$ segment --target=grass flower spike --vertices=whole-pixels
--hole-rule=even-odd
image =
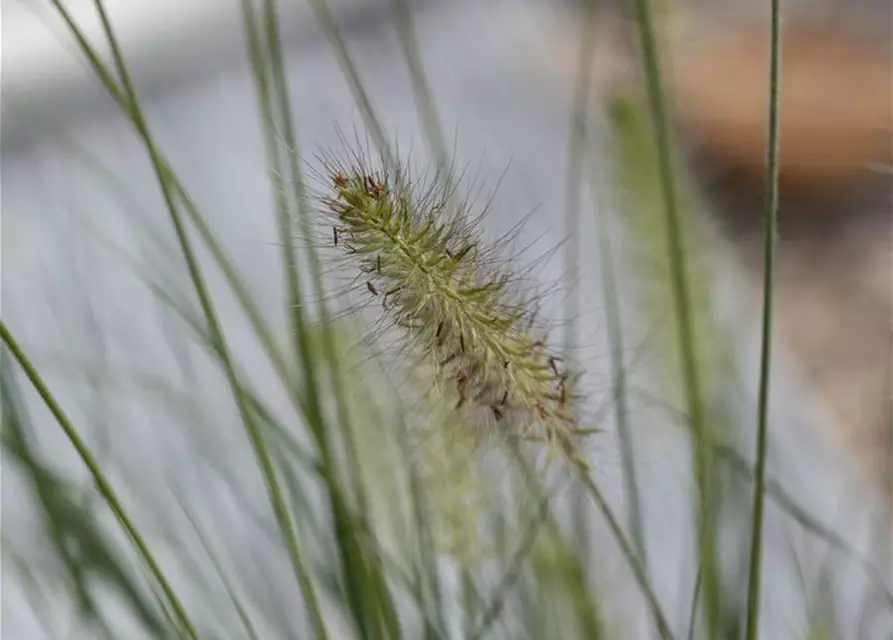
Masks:
[[[411,344],[412,351],[431,365],[437,390],[477,426],[480,436],[547,442],[550,460],[559,454],[580,467],[588,466],[577,445],[579,438],[590,432],[580,427],[571,397],[572,380],[563,357],[548,348],[543,332],[537,329],[535,315],[514,286],[517,282],[495,244],[483,244],[477,217],[470,216],[467,202],[457,202],[451,180],[420,181],[426,186],[419,189],[401,167],[394,175],[369,169],[367,162],[356,158],[352,166],[328,161],[325,176],[332,188],[320,200],[332,226],[332,244],[357,271],[357,287],[374,302],[380,302],[384,321],[394,325]]]

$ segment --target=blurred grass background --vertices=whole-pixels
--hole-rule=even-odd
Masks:
[[[198,11],[206,33],[152,62],[149,29],[124,14],[123,4],[49,2],[36,8],[95,80],[70,84],[18,71],[24,88],[3,98],[3,199],[3,632],[14,638],[537,638],[744,637],[753,606],[747,599],[761,339],[758,322],[741,312],[736,279],[684,166],[655,146],[649,101],[604,90],[604,12],[549,2],[447,3],[244,2]],[[588,452],[592,475],[540,474],[527,451],[470,452],[449,409],[419,395],[396,355],[335,290],[339,281],[309,241],[316,223],[304,197],[316,153],[338,146],[338,128],[363,131],[374,145],[399,143],[422,167],[453,160],[497,192],[484,231],[493,239],[530,213],[518,244],[534,243],[521,261],[546,254],[537,282],[551,292],[539,301],[556,343],[585,368],[580,410],[602,430]],[[876,498],[855,482],[837,450],[816,434],[821,412],[777,357],[773,369],[769,433],[760,625],[750,638],[893,638],[889,532],[876,534]],[[679,251],[667,251],[667,179],[673,180]],[[654,31],[685,13],[682,5],[654,3]],[[545,71],[567,50],[575,52],[562,75]],[[626,36],[638,44],[648,37],[634,19]]]

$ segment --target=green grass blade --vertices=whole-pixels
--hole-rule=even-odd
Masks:
[[[621,459],[629,517],[629,528],[644,568],[647,573],[647,558],[641,500],[637,476],[635,449],[631,427],[628,418],[627,395],[627,372],[623,361],[624,341],[620,308],[610,230],[604,215],[604,209],[596,203],[596,221],[606,325],[611,352],[610,363],[613,385],[614,412],[621,452]],[[590,188],[597,193],[599,186],[593,181]]]
[[[323,318],[323,355],[331,378],[340,426],[337,432],[324,427],[317,373],[322,367],[311,347],[305,319],[298,317],[293,325],[305,377],[311,413],[311,424],[322,455],[326,487],[332,512],[336,519],[336,540],[340,551],[343,582],[354,618],[365,638],[371,633],[395,633],[398,621],[376,558],[366,554],[357,536],[365,529],[364,516],[366,509],[365,490],[358,477],[359,455],[354,444],[339,368],[339,363],[325,306],[319,264],[312,247],[308,253],[311,274]],[[303,180],[298,163],[299,157],[282,57],[275,3],[268,1],[264,3],[264,47],[258,36],[250,35],[259,28],[247,3],[243,4],[265,128],[265,134],[274,175],[282,176],[282,160],[276,148],[276,127],[282,128],[288,148],[294,201],[304,233],[309,236],[309,213],[306,208]],[[352,475],[354,492],[359,504],[359,520],[350,510],[337,481],[334,458],[327,439],[340,432],[344,437],[350,462],[347,466]],[[274,180],[286,268],[292,274],[297,261],[292,245],[290,208],[284,197],[286,192],[282,183]],[[288,285],[293,316],[302,313],[300,282],[292,276]]]
[[[520,578],[523,565],[533,549],[542,527],[546,525],[551,517],[548,507],[548,498],[540,498],[537,513],[525,527],[521,542],[509,562],[489,604],[484,608],[480,621],[475,628],[474,632],[468,636],[470,640],[482,640],[499,617],[504,607],[509,593]]]
[[[697,611],[701,593],[703,572],[700,565],[696,574],[695,583],[693,591],[689,617],[687,640],[695,640],[695,634],[697,626]]]
[[[327,0],[308,0],[317,18],[330,43],[356,103],[359,107],[366,125],[372,136],[373,141],[384,157],[388,166],[393,166],[395,159],[390,150],[384,129],[372,105],[371,100],[361,80],[360,75],[352,58]]]
[[[320,262],[315,248],[311,244],[306,251],[314,294],[322,323],[322,351],[336,406],[336,415],[348,457],[347,472],[351,481],[352,492],[357,504],[353,530],[357,535],[369,533],[367,520],[369,507],[364,484],[360,477],[361,459],[356,447],[352,416],[347,405],[347,395],[341,369],[341,358],[336,349],[334,334],[322,280]],[[264,21],[272,83],[271,87],[276,99],[273,106],[277,109],[285,144],[288,148],[288,162],[293,190],[293,203],[297,211],[299,225],[304,236],[311,237],[311,213],[306,197],[304,177],[299,166],[300,152],[293,124],[293,117],[286,78],[275,1],[265,0]],[[371,606],[377,609],[382,623],[393,630],[396,624],[397,614],[391,602],[379,564],[373,556],[369,569],[369,579],[375,582],[362,595],[375,598]],[[305,356],[302,363],[308,381],[315,377],[315,353],[311,354],[309,336],[305,333],[301,338]],[[334,513],[340,512],[333,503],[344,501],[344,497],[332,481],[327,484]],[[330,460],[325,434],[321,429],[318,437],[324,460]],[[283,237],[287,261],[295,261],[289,238]],[[321,395],[311,386],[307,393],[314,398]],[[346,575],[346,581],[353,581],[352,576]]]
[[[569,355],[576,349],[578,341],[576,319],[579,314],[581,292],[579,283],[581,234],[579,230],[580,214],[580,201],[587,133],[587,118],[591,91],[592,63],[596,32],[595,3],[587,0],[573,92],[573,106],[570,121],[570,134],[568,148],[568,168],[565,189],[565,211],[564,232],[568,245],[565,255],[565,271],[572,288],[566,300],[565,318],[568,322],[565,337],[565,350]]]
[[[643,565],[635,549],[626,536],[620,523],[600,489],[588,473],[581,473],[580,478],[590,494],[599,510],[605,518],[613,535],[621,549],[647,602],[660,634],[664,640],[672,640],[673,636],[668,620],[653,589]]]
[[[759,392],[756,464],[753,501],[753,521],[748,582],[747,621],[747,640],[757,640],[758,630],[760,597],[765,476],[767,449],[768,412],[771,363],[772,306],[774,279],[773,280],[778,208],[779,150],[780,146],[779,132],[781,35],[780,0],[771,0],[771,29],[769,125],[766,176],[766,190],[764,220],[764,285],[761,358]]]
[[[44,524],[51,551],[61,563],[67,575],[81,622],[107,631],[107,624],[101,614],[101,602],[95,598],[92,586],[99,582],[117,594],[148,633],[156,636],[166,634],[165,625],[131,576],[93,515],[92,505],[83,495],[93,498],[92,485],[79,491],[44,463],[28,435],[33,429],[24,406],[19,406],[21,397],[9,366],[3,362],[4,371],[0,377],[0,407],[2,411],[2,439],[3,453],[9,456],[23,472],[33,490]]]
[[[305,379],[304,383],[311,405],[315,404],[318,395],[315,368],[312,364],[314,356],[307,342],[307,321],[304,310],[302,289],[293,242],[293,230],[291,208],[288,201],[281,156],[278,148],[276,128],[277,118],[274,112],[272,90],[269,77],[267,52],[261,39],[260,25],[252,6],[252,0],[242,0],[242,18],[259,106],[267,159],[269,164],[282,256],[287,305],[289,312],[290,334],[294,342],[294,354],[299,362],[309,363],[304,368]],[[312,406],[312,428],[318,433],[322,430],[318,406]]]
[[[108,19],[102,0],[95,0],[95,6],[121,79],[121,88],[118,92],[124,99],[125,108],[142,140],[152,163],[184,257],[204,314],[217,348],[218,356],[226,374],[233,395],[260,468],[299,583],[307,599],[310,614],[318,637],[327,637],[318,601],[303,559],[293,525],[282,496],[262,434],[247,407],[217,315],[175,199],[175,189],[168,179],[168,173],[144,117],[131,79],[115,34]],[[101,80],[108,79],[111,75],[93,51],[63,5],[57,0],[53,0],[54,5],[66,21]],[[112,79],[106,86],[118,87]]]
[[[116,493],[77,431],[56,401],[37,370],[32,364],[7,327],[5,321],[0,320],[0,337],[21,367],[46,406],[50,411],[92,476],[97,488],[121,525],[165,596],[167,603],[173,610],[184,633],[193,640],[198,640],[199,636],[185,609],[129,515],[128,515]]]
[[[294,377],[280,351],[272,332],[254,303],[244,282],[185,188],[179,180],[161,152],[156,148],[156,162],[163,169],[166,179],[175,191],[178,199],[201,236],[203,242],[223,274],[226,281],[236,296],[254,331],[296,407],[306,416],[309,411],[306,401],[298,392]],[[131,115],[128,100],[118,83],[102,61],[95,49],[86,39],[63,5],[57,0],[51,0],[56,7],[102,85],[113,99],[127,114]]]
[[[668,386],[674,387],[681,378],[682,396],[688,411],[685,418],[690,422],[696,496],[694,520],[707,523],[706,527],[696,529],[701,535],[697,541],[703,573],[706,615],[712,636],[717,635],[721,626],[722,598],[716,558],[716,526],[708,506],[716,501],[710,496],[719,490],[710,443],[714,432],[730,428],[726,418],[713,411],[706,422],[704,397],[721,398],[727,376],[729,338],[713,324],[714,312],[710,297],[710,278],[701,255],[701,231],[694,216],[689,215],[684,235],[678,207],[674,204],[672,216],[667,216],[665,181],[660,154],[655,153],[653,135],[647,129],[647,122],[631,100],[616,95],[609,107],[619,144],[619,176],[628,189],[639,215],[632,218],[642,252],[659,272],[670,274],[669,299],[662,287],[652,293],[654,303],[659,303],[658,313],[663,315],[665,304],[674,312],[670,323],[677,332],[675,342],[670,347],[679,358],[680,376],[673,360],[667,374]],[[689,266],[682,276],[695,275],[702,288],[685,291],[699,293],[694,309],[688,294],[681,301],[675,281],[679,270],[673,263],[676,259],[676,243],[667,240],[678,235],[680,243],[687,240],[689,252],[683,253]],[[696,344],[693,339],[683,344],[679,339],[682,334],[691,338],[695,332],[699,338]],[[703,367],[711,374],[703,379],[699,373]],[[693,206],[694,199],[690,194],[686,202]],[[709,392],[701,385],[706,382],[710,386]],[[671,232],[671,219],[675,224],[675,232]]]
[[[569,243],[566,259],[567,276],[576,288],[568,297],[566,317],[569,322],[566,350],[571,351],[576,345],[574,318],[578,315],[580,293],[577,285],[580,254],[581,235],[579,229],[580,206],[579,201],[586,155],[588,129],[586,125],[591,91],[592,65],[597,26],[596,3],[592,0],[586,2],[586,8],[575,83],[569,150],[566,201],[565,233]],[[612,377],[614,381],[613,405],[621,448],[624,482],[632,534],[643,565],[647,567],[643,528],[641,503],[635,471],[634,449],[628,424],[626,407],[625,370],[623,363],[623,339],[619,315],[619,306],[607,227],[598,198],[600,192],[597,182],[592,180],[590,186],[597,217],[597,231],[605,311],[611,357]]]
[[[232,604],[249,640],[260,640],[252,621],[221,564],[206,534],[183,500],[178,497],[178,501],[183,512],[192,527],[215,570]]]
[[[443,130],[429,83],[423,67],[421,52],[412,16],[412,11],[408,0],[390,0],[397,20],[398,32],[403,53],[408,67],[414,95],[419,114],[432,156],[439,168],[446,168],[449,161]]]

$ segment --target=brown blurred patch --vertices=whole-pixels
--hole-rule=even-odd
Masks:
[[[890,466],[891,376],[893,303],[893,270],[890,157],[893,113],[890,41],[864,34],[853,25],[788,21],[783,30],[782,60],[779,242],[776,287],[776,322],[785,342],[798,357],[815,392],[836,416],[837,433],[856,453],[868,475],[889,482]],[[755,297],[761,281],[762,239],[762,206],[768,126],[769,31],[765,25],[743,24],[739,21],[700,28],[701,36],[675,46],[669,88],[683,140],[696,175],[751,276]]]
[[[862,185],[870,174],[871,164],[888,162],[891,138],[891,68],[889,42],[880,42],[848,27],[794,22],[783,28],[780,128],[781,137],[780,172],[781,187],[787,196],[819,200]],[[737,179],[758,188],[763,182],[768,126],[769,31],[764,25],[723,25],[680,47],[673,58],[672,86],[678,116],[690,140]]]
[[[783,32],[779,240],[776,273],[775,319],[783,349],[794,355],[816,396],[834,416],[834,433],[866,476],[893,486],[890,439],[893,348],[893,214],[891,160],[893,108],[893,51],[890,38],[854,7],[820,23],[812,10],[786,17]],[[768,116],[769,26],[745,20],[743,12],[715,10],[703,15],[698,10],[662,35],[664,79],[683,154],[697,183],[707,197],[710,213],[723,226],[731,255],[749,277],[754,323],[758,322],[762,281],[762,220]],[[635,26],[615,16],[601,18],[594,56],[593,85],[597,96],[617,88],[645,99]],[[572,82],[579,42],[555,37],[554,48],[543,55],[551,66]],[[580,33],[580,21],[567,20],[566,31]]]

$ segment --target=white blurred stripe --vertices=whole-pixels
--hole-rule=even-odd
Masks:
[[[142,82],[164,82],[220,62],[231,55],[244,56],[240,3],[235,0],[103,0],[132,72]],[[10,126],[10,118],[35,110],[55,114],[63,112],[66,105],[72,106],[86,95],[96,96],[96,81],[61,18],[48,0],[2,0],[2,46],[2,84],[3,100],[7,109],[3,125]],[[93,0],[65,0],[64,4],[92,43],[103,53],[107,50]],[[281,22],[286,25],[304,25],[311,30],[317,29],[309,3],[301,1],[278,2]],[[380,3],[367,0],[328,0],[334,12],[339,15]]]

